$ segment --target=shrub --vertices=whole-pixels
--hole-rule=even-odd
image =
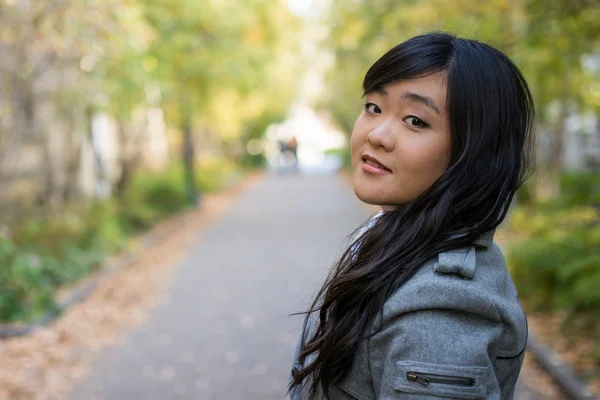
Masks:
[[[123,230],[129,233],[133,233],[147,228],[166,216],[182,210],[188,205],[185,192],[185,186],[183,176],[183,168],[178,165],[173,164],[160,174],[149,171],[140,172],[133,179],[125,191],[118,213]]]
[[[545,234],[537,234],[528,239],[509,247],[507,254],[513,277],[521,295],[531,300],[536,307],[547,309],[562,309],[569,312],[594,311],[600,310],[600,270],[600,223],[593,226],[583,225],[570,228],[558,232],[549,227],[549,232]]]
[[[600,249],[600,211],[597,207],[597,193],[593,187],[599,179],[586,175],[573,175],[562,178],[562,196],[543,203],[534,203],[530,206],[518,207],[513,211],[507,226],[513,231],[511,235],[513,241],[508,245],[507,258],[513,279],[521,297],[526,300],[530,308],[541,310],[562,310],[567,317],[563,327],[565,335],[581,334],[581,329],[589,329],[590,337],[600,337],[600,327],[597,323],[600,318]],[[592,350],[591,359],[600,366],[600,341]]]
[[[535,197],[535,188],[533,184],[528,181],[519,188],[516,193],[516,201],[518,204],[529,205],[534,201]]]
[[[56,309],[54,299],[55,291],[62,286],[73,284],[99,266],[107,255],[125,247],[131,236],[149,228],[163,218],[181,211],[190,205],[186,198],[183,169],[180,164],[174,164],[161,172],[141,171],[135,175],[120,200],[113,198],[105,200],[85,209],[82,205],[74,206],[43,218],[31,218],[15,228],[11,238],[0,237],[0,321],[31,320]],[[234,162],[217,158],[203,160],[198,169],[200,191],[207,192],[220,190],[238,171]]]
[[[216,156],[205,156],[199,161],[196,175],[201,192],[207,193],[216,192],[220,190],[239,174],[239,170],[236,164],[231,160],[227,158]]]
[[[587,205],[600,206],[600,174],[597,172],[571,172],[561,176],[560,184],[561,190],[561,198],[565,206],[583,206]]]
[[[0,262],[3,266],[0,270],[0,319],[6,321],[13,321],[21,319],[29,319],[38,317],[42,312],[54,308],[53,296],[54,292],[51,266],[58,267],[57,263],[49,257],[44,257],[32,252],[19,251],[12,241],[6,238],[0,238]]]

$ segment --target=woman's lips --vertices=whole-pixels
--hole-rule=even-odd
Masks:
[[[378,175],[386,175],[391,173],[391,171],[377,160],[373,157],[366,155],[362,157],[362,162],[361,166],[362,170],[368,173]]]

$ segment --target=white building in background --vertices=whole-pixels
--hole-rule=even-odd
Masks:
[[[337,157],[327,157],[327,151],[342,149],[347,145],[347,137],[340,131],[334,129],[311,108],[305,105],[295,105],[291,110],[289,118],[283,123],[272,125],[267,129],[264,150],[269,164],[272,168],[280,165],[280,150],[279,145],[280,141],[286,142],[295,137],[298,143],[298,165],[301,170],[315,170],[340,168],[342,160]]]
[[[566,126],[563,161],[564,168],[568,170],[581,170],[590,168],[593,165],[600,165],[600,125],[600,120],[594,113],[586,114],[573,114],[568,117],[566,122]]]

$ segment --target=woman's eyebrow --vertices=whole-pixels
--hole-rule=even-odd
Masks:
[[[400,96],[403,98],[411,101],[420,103],[430,108],[434,111],[439,115],[441,114],[433,99],[424,95],[419,94],[414,92],[406,91]],[[371,92],[377,93],[387,98],[388,93],[383,87],[379,86],[374,88]]]
[[[430,108],[434,111],[435,111],[439,116],[440,112],[432,98],[423,95],[412,92],[403,92],[402,99],[406,99],[411,101],[420,103]]]

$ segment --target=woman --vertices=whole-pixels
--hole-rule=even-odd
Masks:
[[[528,335],[526,321],[500,250],[493,242],[494,231],[505,217],[515,193],[532,169],[532,132],[534,108],[529,90],[519,70],[503,53],[485,44],[440,33],[417,36],[391,49],[368,70],[363,83],[366,103],[353,128],[351,143],[354,187],[357,197],[367,203],[381,206],[382,213],[370,221],[337,262],[306,315],[304,330],[297,347],[290,386],[291,400],[324,398],[369,400],[457,398],[464,399],[512,399]]]

